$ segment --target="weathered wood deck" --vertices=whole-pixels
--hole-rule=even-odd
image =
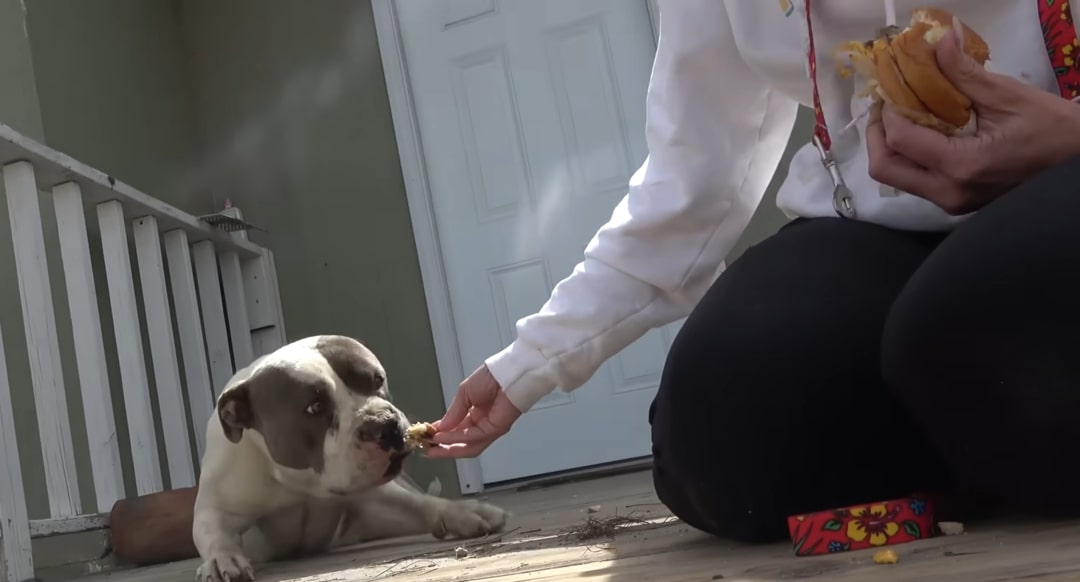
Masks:
[[[1001,524],[977,528],[961,536],[939,538],[894,547],[900,558],[898,565],[874,565],[871,551],[811,558],[795,558],[789,544],[748,548],[700,534],[676,520],[655,500],[649,473],[636,473],[533,490],[492,493],[490,499],[516,513],[506,533],[485,539],[460,542],[440,542],[422,538],[383,541],[308,560],[269,565],[258,571],[259,581],[348,582],[374,581],[413,582],[488,581],[497,582],[587,580],[594,582],[679,582],[723,580],[760,581],[797,579],[908,581],[941,580],[983,582],[1006,580],[1080,580],[1080,524]],[[195,561],[109,574],[110,582],[167,582],[193,580]],[[612,536],[599,531],[596,538],[581,540],[577,535],[591,518],[606,524],[615,516],[627,518]],[[457,547],[463,547],[468,555],[456,557]]]

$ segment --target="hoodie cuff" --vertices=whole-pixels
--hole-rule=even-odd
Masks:
[[[525,345],[518,340],[509,346],[487,359],[485,363],[489,371],[502,388],[513,405],[524,414],[540,400],[556,388],[557,381],[551,371],[549,362],[540,351]]]

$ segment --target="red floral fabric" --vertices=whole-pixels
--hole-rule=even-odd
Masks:
[[[935,524],[931,500],[921,495],[907,498],[836,509],[803,515],[792,516],[788,518],[789,531],[796,556],[810,556],[895,545],[932,537]]]
[[[1062,96],[1069,99],[1080,97],[1080,43],[1069,0],[1039,0],[1039,13],[1049,58],[1054,70]]]

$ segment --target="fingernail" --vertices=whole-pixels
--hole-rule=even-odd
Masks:
[[[957,46],[962,50],[964,45],[964,29],[963,25],[958,16],[954,15],[953,18],[953,29],[955,32],[957,42]]]

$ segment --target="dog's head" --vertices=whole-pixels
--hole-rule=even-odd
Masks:
[[[386,483],[399,475],[408,453],[403,438],[409,419],[391,403],[385,370],[372,352],[356,339],[340,336],[327,335],[307,338],[285,346],[262,358],[230,382],[217,401],[217,415],[226,437],[233,443],[239,443],[246,433],[272,462],[275,477],[288,485],[316,495],[342,495],[355,493]]]

